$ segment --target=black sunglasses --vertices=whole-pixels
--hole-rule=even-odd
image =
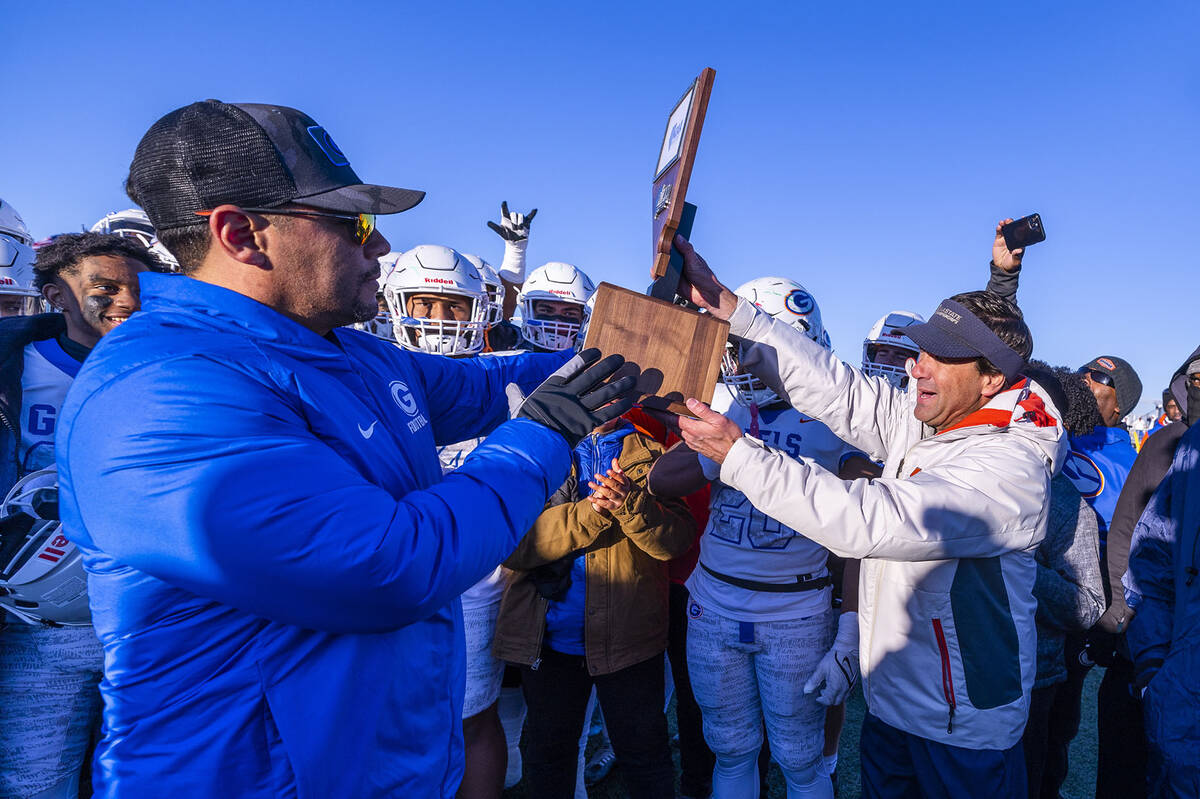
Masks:
[[[1079,374],[1086,374],[1093,382],[1110,387],[1115,388],[1114,382],[1111,376],[1106,373],[1092,369],[1081,369]]]

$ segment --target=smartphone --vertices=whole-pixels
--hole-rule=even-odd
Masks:
[[[1007,247],[1010,251],[1025,247],[1045,240],[1046,236],[1039,213],[1035,213],[1002,226],[1001,232]]]

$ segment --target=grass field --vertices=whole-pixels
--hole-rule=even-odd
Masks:
[[[1096,724],[1096,697],[1103,670],[1095,667],[1089,675],[1084,688],[1082,717],[1079,734],[1072,745],[1070,774],[1063,788],[1063,795],[1075,799],[1094,796],[1095,782],[1097,737]],[[858,799],[860,792],[859,776],[858,737],[865,709],[861,691],[856,689],[847,705],[847,716],[839,756],[839,799]],[[621,778],[619,764],[609,777],[589,789],[589,799],[624,799],[628,796]],[[783,780],[773,764],[769,779],[770,792],[767,799],[785,799]],[[504,793],[505,799],[537,799],[526,792],[522,783]],[[673,709],[668,718],[672,734],[675,728]],[[673,752],[678,769],[678,753]]]

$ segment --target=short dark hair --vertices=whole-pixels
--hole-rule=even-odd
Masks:
[[[962,305],[973,315],[982,322],[1006,344],[1025,360],[1029,359],[1033,350],[1033,336],[1023,319],[1023,315],[1016,304],[1005,298],[987,291],[974,291],[954,295],[950,299]],[[985,358],[981,357],[976,360],[976,364],[981,374],[1001,374],[1000,370]]]
[[[179,271],[184,275],[192,274],[204,260],[211,246],[211,235],[209,227],[205,224],[164,230],[158,233],[159,242],[174,256],[179,264]]]
[[[211,242],[211,236],[207,224],[199,220],[197,224],[156,231],[158,239],[165,249],[174,256],[179,265],[179,272],[186,275],[194,272],[207,255]],[[141,208],[142,202],[135,189],[131,172],[126,178],[125,191],[128,197]]]
[[[169,270],[153,254],[133,239],[111,234],[86,232],[75,234],[61,234],[37,251],[34,267],[36,288],[40,291],[47,285],[54,282],[61,274],[75,274],[84,258],[103,256],[123,257],[139,261],[152,271],[165,272]]]

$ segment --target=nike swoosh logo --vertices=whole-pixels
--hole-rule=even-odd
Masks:
[[[370,439],[373,435],[376,426],[378,422],[376,419],[369,427],[365,429],[360,425],[358,425],[358,430],[364,439]]]

